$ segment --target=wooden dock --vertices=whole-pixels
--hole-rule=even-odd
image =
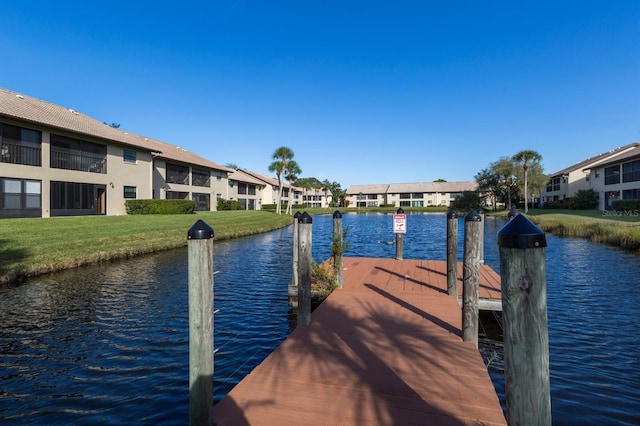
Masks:
[[[485,365],[475,345],[463,342],[461,336],[461,310],[457,299],[447,295],[446,261],[434,261],[358,258],[344,258],[344,288],[333,292],[313,313],[310,326],[296,328],[286,340],[214,407],[214,421],[219,426],[234,425],[506,425],[506,421]],[[486,299],[500,299],[500,277],[489,267],[482,264],[480,274],[480,297]]]

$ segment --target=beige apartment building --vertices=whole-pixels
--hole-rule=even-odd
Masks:
[[[219,165],[176,146],[116,129],[76,111],[4,89],[0,89],[0,218],[17,217],[39,217],[85,215],[125,215],[125,200],[137,198],[142,199],[194,199],[197,210],[215,210],[215,200],[227,194],[228,176],[233,170]]]
[[[349,207],[358,207],[362,208],[383,206],[410,207],[449,206],[452,201],[464,191],[473,191],[477,189],[477,183],[473,181],[465,181],[461,182],[440,182],[406,183],[363,185],[352,185],[346,190]]]

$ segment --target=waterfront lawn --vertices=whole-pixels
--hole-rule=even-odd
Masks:
[[[23,219],[0,219],[0,284],[14,281],[27,277],[49,272],[157,251],[185,246],[187,242],[187,232],[198,219],[202,219],[213,228],[216,240],[255,234],[281,228],[292,223],[292,216],[278,215],[264,211],[223,211],[219,212],[199,212],[193,215],[161,215],[93,216]]]
[[[593,210],[567,210],[533,209],[529,211],[528,217],[542,230],[559,236],[566,237],[586,238],[593,242],[621,247],[626,250],[635,251],[640,250],[640,215],[636,216],[633,212],[626,214],[617,214]]]

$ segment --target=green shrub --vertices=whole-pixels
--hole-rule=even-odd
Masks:
[[[598,205],[598,195],[593,189],[586,190],[578,190],[575,196],[568,200],[569,208],[575,210],[588,210],[596,208]]]
[[[640,200],[636,199],[625,199],[621,200],[615,200],[612,202],[612,206],[615,211],[624,211],[637,213],[640,212]]]
[[[176,200],[172,199],[168,200],[154,199],[137,199],[133,200],[126,200],[125,203],[127,214],[132,215],[166,214],[193,214],[195,209],[195,202],[191,200]]]
[[[217,200],[217,209],[218,211],[231,210],[243,210],[242,206],[238,200],[228,200],[221,198]]]

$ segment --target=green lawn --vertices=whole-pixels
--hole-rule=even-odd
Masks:
[[[280,228],[292,223],[292,217],[263,211],[222,211],[218,212],[200,212],[194,215],[143,215],[121,216],[89,216],[56,218],[0,219],[0,283],[7,283],[21,278],[93,263],[185,246],[187,242],[187,232],[198,219],[202,219],[214,229],[215,239],[224,239],[254,234]]]

